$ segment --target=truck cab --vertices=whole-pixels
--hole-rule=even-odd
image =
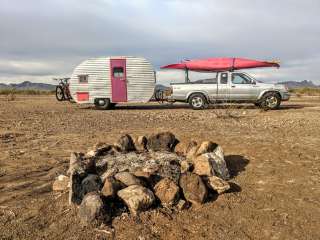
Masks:
[[[243,103],[252,103],[258,106],[271,109],[275,109],[279,107],[282,101],[287,101],[290,97],[288,90],[284,85],[263,83],[256,80],[249,75],[243,72],[217,72],[214,77],[210,78],[193,81],[186,78],[186,82],[182,83],[171,83],[171,96],[169,96],[169,100],[173,101],[188,102],[193,109],[201,109],[205,108],[212,103],[228,103],[232,102]]]

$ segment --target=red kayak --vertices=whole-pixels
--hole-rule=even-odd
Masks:
[[[165,69],[181,69],[199,71],[231,71],[235,70],[255,68],[270,67],[275,67],[279,68],[280,66],[278,62],[260,61],[241,58],[211,58],[207,59],[203,59],[183,61],[183,62],[175,64],[171,64],[160,68]]]

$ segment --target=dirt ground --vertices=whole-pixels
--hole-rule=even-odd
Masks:
[[[193,111],[186,105],[177,105],[171,106],[152,104],[140,106],[122,106],[110,111],[98,111],[90,107],[58,102],[51,96],[25,97],[19,95],[15,101],[7,101],[0,97],[0,239],[173,239],[320,239],[320,98],[303,97],[292,100],[276,111],[262,111],[250,105],[245,106],[236,106],[228,110],[219,107],[201,111]],[[76,210],[68,206],[67,193],[61,194],[52,192],[51,185],[56,176],[65,173],[71,151],[85,151],[99,141],[113,143],[121,134],[144,135],[161,131],[172,131],[181,142],[176,149],[181,151],[190,140],[202,141],[211,140],[220,144],[225,150],[227,164],[232,173],[233,191],[208,202],[199,208],[193,208],[177,213],[155,210],[144,213],[138,219],[126,215],[116,217],[111,224],[103,229],[80,228]],[[227,112],[236,113],[237,117],[223,117]]]

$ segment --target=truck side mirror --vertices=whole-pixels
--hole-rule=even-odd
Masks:
[[[256,85],[256,81],[252,80],[252,84],[255,85]]]

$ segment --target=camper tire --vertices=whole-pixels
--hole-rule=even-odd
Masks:
[[[188,101],[190,106],[195,110],[199,110],[204,109],[208,107],[208,104],[206,99],[204,95],[200,93],[195,93],[190,96],[189,101]]]
[[[106,98],[98,98],[100,99],[95,99],[94,103],[96,108],[96,109],[101,110],[107,110],[112,108],[113,104],[111,103],[110,99]]]

